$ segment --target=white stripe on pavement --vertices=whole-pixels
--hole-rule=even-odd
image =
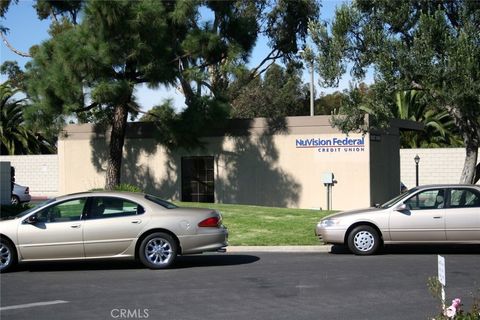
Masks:
[[[54,301],[50,301],[33,303],[18,305],[4,307],[0,307],[0,311],[28,308],[41,306],[45,306],[59,304],[69,303],[68,301],[60,300],[56,300]]]

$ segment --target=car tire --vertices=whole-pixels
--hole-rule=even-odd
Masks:
[[[16,253],[15,248],[10,242],[3,239],[0,239],[0,273],[3,273],[11,269],[17,262],[17,257]]]
[[[20,200],[18,196],[14,195],[12,195],[11,198],[11,205],[18,205],[20,204]]]
[[[178,246],[173,237],[165,233],[160,232],[148,235],[141,243],[138,254],[139,259],[143,265],[151,269],[165,269],[170,267],[175,262],[178,252]]]
[[[348,238],[348,246],[351,252],[357,255],[371,255],[377,252],[381,244],[381,240],[377,230],[370,226],[366,225],[361,225],[356,227],[349,233]]]

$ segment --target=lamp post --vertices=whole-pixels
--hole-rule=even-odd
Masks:
[[[419,166],[420,158],[417,153],[417,155],[414,158],[414,159],[416,166],[416,186],[420,185],[419,184]]]
[[[314,116],[314,59],[312,50],[308,47],[306,47],[305,50],[299,50],[298,53],[301,57],[303,59],[309,63],[310,75],[310,116]]]
[[[314,66],[313,57],[310,62],[310,116],[314,116]]]

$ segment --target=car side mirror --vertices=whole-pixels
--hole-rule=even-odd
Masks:
[[[38,222],[38,219],[36,215],[35,214],[29,217],[24,221],[25,223],[34,225],[35,224]]]
[[[394,210],[397,211],[403,211],[408,210],[408,206],[404,203],[401,204],[397,206],[396,206]]]

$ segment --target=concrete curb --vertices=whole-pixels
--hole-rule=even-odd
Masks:
[[[227,252],[300,252],[330,252],[332,245],[317,245],[315,246],[227,246]]]

